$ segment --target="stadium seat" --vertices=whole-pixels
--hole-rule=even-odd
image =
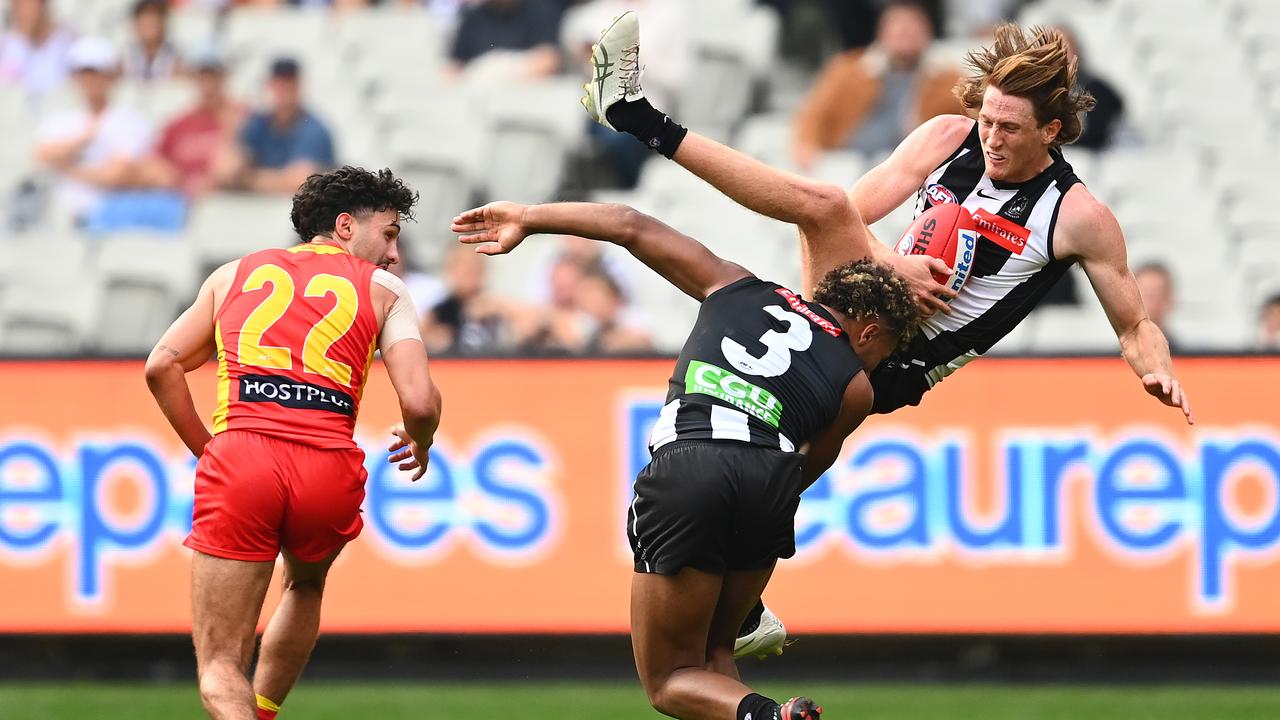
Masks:
[[[630,275],[634,280],[633,290],[635,297],[643,299],[643,309],[646,315],[655,320],[652,327],[655,351],[674,354],[679,351],[693,326],[700,306],[698,302],[678,290],[666,280],[632,257],[628,262],[632,263]]]
[[[757,80],[762,77],[775,55],[780,22],[775,12],[766,7],[757,7],[746,13],[719,15],[714,22],[692,24],[690,28],[697,31],[691,39],[693,46],[693,63],[697,70],[683,89],[679,102],[682,122],[715,139],[725,141],[747,112],[753,99]]]
[[[721,257],[740,264],[759,276],[781,283],[790,279],[782,277],[777,240],[784,225],[758,216],[726,200],[709,206],[708,202],[683,203],[671,208],[663,219],[674,228],[700,242]],[[798,269],[798,248],[790,264]]]
[[[659,212],[664,212],[679,201],[693,201],[703,199],[713,200],[722,197],[717,190],[685,169],[671,162],[649,162],[644,165],[637,188],[637,191],[651,198]]]
[[[415,264],[423,268],[436,267],[441,259],[449,221],[457,212],[471,206],[487,151],[487,121],[483,105],[475,104],[475,97],[463,88],[453,86],[416,98],[402,98],[390,121],[394,123],[387,134],[385,152],[393,168],[420,196],[416,212],[419,227],[406,235]],[[422,110],[408,109],[410,103],[416,103]]]
[[[353,63],[358,72],[388,72],[397,75],[416,72],[419,77],[444,64],[447,48],[447,31],[437,19],[423,9],[395,7],[346,14],[337,26],[335,39],[341,53],[347,61]]]
[[[1033,313],[1016,326],[1011,332],[999,341],[988,351],[987,355],[994,357],[1024,355],[1033,351],[1033,338],[1036,332],[1036,328],[1040,321],[1039,314]]]
[[[207,272],[220,265],[255,251],[272,247],[284,247],[298,241],[292,230],[290,218],[291,198],[286,195],[256,195],[237,193],[215,193],[205,197],[192,208],[188,222],[188,237],[194,248],[201,272]]]
[[[734,147],[739,150],[769,164],[782,164],[789,161],[791,130],[793,123],[793,114],[789,112],[774,112],[750,116],[742,124],[735,136]]]
[[[821,181],[834,184],[844,188],[850,188],[870,167],[865,157],[860,152],[844,150],[825,152],[810,171],[799,173]]]
[[[169,34],[172,41],[180,52],[186,54],[215,42],[218,28],[218,15],[214,9],[187,4],[173,8],[170,13],[169,22]]]
[[[1239,269],[1246,286],[1251,289],[1264,286],[1273,278],[1280,278],[1280,238],[1263,236],[1245,237],[1240,241],[1235,257],[1235,264]]]
[[[0,91],[0,134],[5,139],[0,144],[0,206],[6,214],[0,218],[7,221],[8,205],[19,183],[38,171],[33,152],[35,141],[35,118],[28,105],[26,97],[16,89],[7,88]]]
[[[277,55],[292,55],[304,63],[321,53],[331,53],[326,37],[330,14],[304,9],[248,6],[238,8],[226,16],[225,38],[232,57],[257,57],[269,59]]]
[[[107,238],[99,249],[95,270],[103,287],[94,332],[97,351],[109,354],[147,353],[173,319],[195,296],[199,284],[197,255],[187,243],[170,238],[139,235]]]
[[[578,100],[582,93],[580,84],[572,79],[494,87],[489,89],[504,101],[490,106],[487,161],[480,176],[489,198],[534,203],[553,200],[564,177],[565,161],[569,153],[577,149],[585,137],[588,122],[582,115]]]
[[[1113,353],[1119,351],[1119,343],[1096,297],[1091,293],[1082,293],[1080,306],[1046,306],[1035,310],[1032,315],[1035,319],[1029,331],[1028,349],[1038,353],[1053,354],[1094,353]]]
[[[916,199],[914,195],[879,221],[872,224],[870,228],[873,234],[882,242],[890,246],[894,245],[912,223]]]
[[[32,266],[21,273],[10,273],[5,282],[3,295],[0,299],[0,355],[73,356],[91,348],[90,333],[100,295],[100,287],[96,277],[86,271],[82,264],[61,263],[53,264],[47,262],[41,267]]]
[[[69,3],[64,0],[61,4],[66,5],[62,13],[63,17],[71,26],[79,28],[83,33],[110,36],[112,31],[128,21],[134,0],[81,0]]]

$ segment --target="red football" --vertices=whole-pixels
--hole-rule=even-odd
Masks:
[[[935,273],[934,279],[957,293],[968,279],[972,268],[979,236],[971,213],[957,203],[946,203],[934,206],[917,217],[898,242],[894,250],[902,255],[924,254],[941,259],[954,270],[949,277]]]

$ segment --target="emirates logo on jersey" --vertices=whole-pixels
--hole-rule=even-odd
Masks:
[[[974,224],[983,237],[1017,255],[1021,255],[1030,237],[1029,229],[1003,217],[979,208],[973,214]]]

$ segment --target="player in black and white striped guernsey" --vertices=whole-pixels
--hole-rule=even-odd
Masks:
[[[1061,147],[1078,139],[1093,99],[1076,84],[1077,62],[1061,31],[1005,25],[996,28],[993,45],[969,54],[973,73],[955,91],[976,119],[957,115],[935,117],[912,132],[888,159],[861,177],[849,192],[833,195],[826,186],[764,166],[718,143],[686,131],[648,103],[641,88],[638,23],[616,23],[604,32],[593,56],[596,71],[584,102],[589,113],[599,123],[635,136],[747,208],[800,227],[804,290],[831,268],[855,258],[874,257],[893,266],[909,282],[920,306],[933,313],[907,348],[872,372],[875,413],[915,404],[943,378],[983,354],[1024,319],[1071,263],[1080,262],[1119,340],[1123,355],[1147,393],[1194,421],[1188,397],[1174,374],[1166,336],[1148,317],[1127,259],[1123,233],[1110,209],[1091,195],[1063,157]],[[982,235],[973,271],[958,297],[932,280],[933,273],[950,274],[935,258],[900,257],[862,232],[833,233],[830,224],[850,202],[866,222],[877,222],[915,194],[918,213],[938,203],[959,202],[974,213]],[[786,628],[758,605],[739,645],[742,654],[777,654],[782,650]],[[615,67],[597,61],[606,53],[627,60]]]
[[[650,451],[681,440],[735,440],[794,453],[799,445],[793,438],[810,438],[832,421],[845,387],[865,367],[842,330],[820,305],[811,305],[784,287],[752,278],[743,278],[702,301],[697,322],[684,345],[669,384],[668,398],[651,433]],[[761,347],[768,351],[758,357]]]
[[[495,202],[456,217],[452,229],[485,255],[508,253],[532,233],[570,234],[618,244],[702,305],[671,379],[667,402],[651,436],[652,460],[637,477],[626,526],[634,555],[631,614],[633,647],[641,680],[654,708],[672,717],[735,720],[817,720],[821,711],[809,698],[797,697],[781,704],[751,691],[738,677],[734,659],[735,633],[769,581],[776,561],[795,554],[794,519],[801,492],[835,461],[844,440],[869,413],[873,394],[867,373],[918,330],[918,310],[904,281],[886,266],[863,259],[830,270],[809,301],[713,254],[703,245],[654,219],[623,206],[577,203],[525,206]],[[847,220],[860,223],[854,210]]]

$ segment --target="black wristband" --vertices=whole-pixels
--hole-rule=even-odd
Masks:
[[[619,101],[607,110],[606,116],[610,124],[616,129],[634,136],[646,145],[669,159],[673,157],[677,149],[689,131],[652,106],[647,99],[641,98],[634,101]]]

